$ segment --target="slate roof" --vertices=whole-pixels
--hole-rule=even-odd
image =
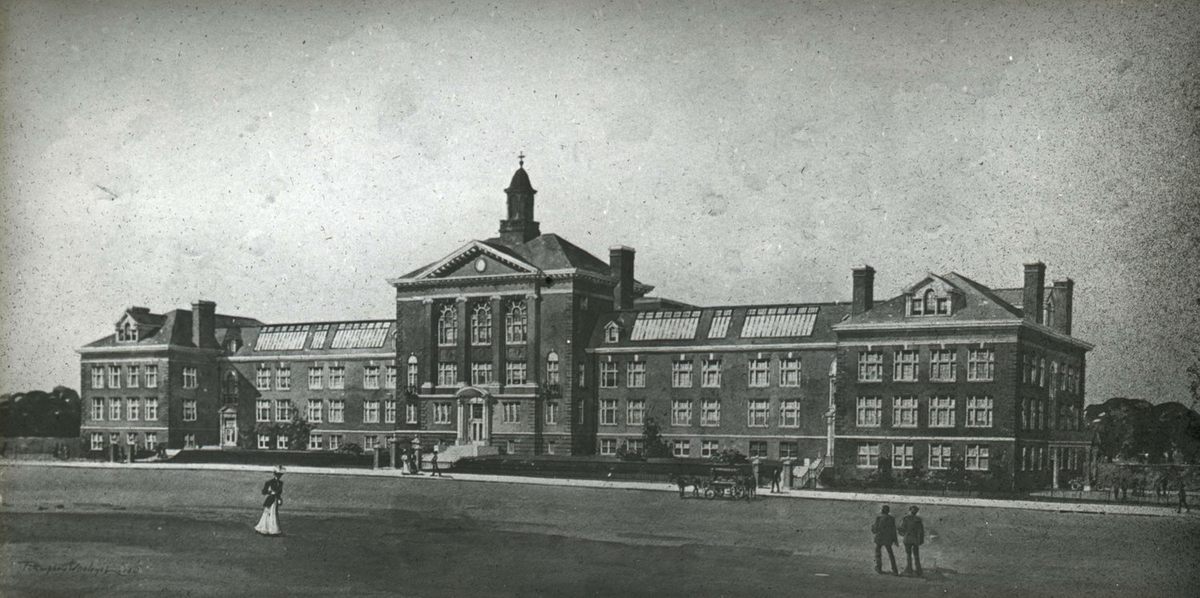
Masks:
[[[118,342],[114,333],[87,344],[84,348],[109,348],[118,349],[138,346],[169,345],[188,347],[194,347],[192,336],[192,310],[175,309],[162,314],[155,314],[148,311],[127,312],[145,327],[139,327],[139,341]],[[259,326],[263,323],[253,318],[220,314],[215,314],[215,322],[216,334],[212,344],[218,343],[225,329],[249,326]]]

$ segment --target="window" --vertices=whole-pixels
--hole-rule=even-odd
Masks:
[[[363,423],[379,423],[380,408],[379,400],[363,400]]]
[[[438,386],[453,386],[457,384],[458,379],[457,364],[452,362],[439,362],[438,367]]]
[[[271,409],[269,400],[262,399],[256,401],[256,422],[269,422]]]
[[[329,326],[325,324],[316,326],[311,337],[309,347],[311,349],[320,349],[324,348],[325,341],[328,331]]]
[[[701,444],[701,456],[706,458],[714,456],[720,452],[719,442],[714,440],[704,440]]]
[[[384,387],[387,389],[395,389],[397,386],[397,366],[388,364],[385,368],[385,374]]]
[[[688,388],[692,387],[692,380],[693,362],[689,360],[683,361],[674,361],[672,364],[672,388]]]
[[[857,397],[856,424],[859,427],[881,427],[882,403],[882,399],[879,397]]]
[[[103,433],[93,432],[91,435],[91,443],[90,441],[91,450],[95,451],[99,450],[103,450],[104,446],[104,440]]]
[[[344,423],[345,419],[345,401],[342,399],[334,399],[328,401],[328,418],[330,423]]]
[[[523,302],[511,302],[508,307],[505,314],[505,335],[506,343],[511,344],[522,344],[526,342],[527,332],[527,308]]]
[[[434,424],[447,424],[451,423],[451,412],[452,404],[447,402],[439,402],[434,404]]]
[[[276,375],[276,389],[282,391],[289,391],[291,386],[291,372],[290,365],[283,364],[279,366],[275,373]]]
[[[721,367],[722,363],[720,359],[707,359],[702,361],[701,376],[701,386],[707,388],[719,388],[721,385]]]
[[[720,404],[719,400],[713,399],[704,399],[702,402],[701,417],[701,426],[720,426]]]
[[[365,365],[363,371],[363,389],[380,389],[380,367],[376,365]]]
[[[761,399],[757,399],[748,401],[747,416],[747,422],[749,427],[765,427],[768,425],[769,413],[769,400]]]
[[[506,384],[511,385],[522,385],[527,384],[528,380],[527,373],[527,363],[523,362],[506,362]]]
[[[489,362],[475,362],[471,364],[471,383],[474,385],[492,384],[494,380],[493,371],[493,364]]]
[[[91,416],[94,421],[102,421],[104,418],[104,398],[92,398],[92,411]]]
[[[136,432],[128,432],[126,435],[126,444],[132,448],[137,445],[137,441],[138,435]]]
[[[859,353],[858,364],[858,382],[877,382],[882,380],[883,362],[883,356],[882,352],[870,351]]]
[[[983,445],[974,444],[967,445],[965,467],[967,470],[986,471],[990,468],[990,449],[988,445]]]
[[[195,434],[189,434],[184,434],[184,444],[185,448],[194,448],[197,446],[196,443]]]
[[[578,366],[578,370],[577,383],[579,388],[587,388],[587,379],[586,377],[587,367],[585,363],[580,363]]]
[[[768,455],[767,442],[763,441],[750,441],[749,446],[749,456],[752,458],[767,458]]]
[[[329,442],[328,449],[334,451],[339,450],[343,444],[344,436],[341,434],[331,434],[329,437]]]
[[[145,443],[144,445],[147,450],[154,450],[158,444],[157,437],[157,433],[153,432],[147,432],[145,435]]]
[[[411,354],[407,361],[406,374],[406,386],[410,391],[414,391],[418,385],[419,375],[419,363],[417,357]]]
[[[794,442],[779,442],[779,455],[780,459],[795,459],[799,458],[799,452],[798,443]]]
[[[520,422],[520,403],[513,401],[515,402],[504,402],[503,407],[502,422],[508,424],[516,424]]]
[[[908,396],[910,397],[893,397],[893,427],[917,427],[918,423],[918,401],[916,397]]]
[[[288,450],[289,438],[286,434],[281,434],[276,437],[276,448],[279,450]]]
[[[968,366],[967,377],[968,381],[992,381],[994,378],[995,366],[995,352],[991,349],[973,349],[968,351]]]
[[[627,387],[632,388],[644,388],[646,380],[645,361],[631,361],[627,363]]]
[[[345,366],[333,366],[329,368],[329,389],[345,389]]]
[[[128,388],[136,388],[140,386],[140,368],[136,365],[127,366],[127,374],[126,379]]]
[[[787,399],[780,402],[780,426],[787,428],[798,428],[800,424],[799,416],[800,414],[800,401],[795,399]]]
[[[559,403],[551,401],[545,404],[545,423],[548,425],[555,425],[558,423],[559,415]]]
[[[516,443],[512,440],[506,440],[503,454],[515,454],[516,450]]]
[[[916,381],[919,358],[918,350],[900,350],[894,352],[894,362],[893,381]]]
[[[120,443],[120,434],[115,432],[109,435],[109,443],[115,445]]]
[[[684,439],[680,440],[672,440],[672,455],[675,457],[685,458],[690,456],[691,450],[691,440]]]
[[[457,314],[455,306],[449,305],[443,307],[437,323],[438,343],[441,346],[454,346],[457,342]]]
[[[600,400],[600,425],[617,425],[617,408],[618,400]]]
[[[892,449],[892,467],[898,469],[911,469],[913,466],[913,443],[894,443]]]
[[[619,338],[620,326],[615,322],[611,322],[605,326],[604,339],[604,343],[615,343],[619,342]]]
[[[416,403],[405,403],[405,422],[408,424],[414,424],[418,423],[417,418],[418,409]]]
[[[608,438],[603,438],[599,440],[600,445],[599,448],[599,454],[607,456],[615,455],[617,451],[617,443],[616,439]]]
[[[270,436],[266,434],[257,434],[257,448],[260,449],[265,450],[270,448]]]
[[[323,443],[323,436],[316,434],[310,434],[309,439],[308,450],[321,450]]]
[[[551,440],[546,442],[545,449],[545,454],[551,455],[555,454],[555,449],[556,445],[555,441]]]
[[[188,389],[194,389],[198,387],[197,372],[197,367],[184,367],[182,370],[183,384],[183,388]]]
[[[993,398],[986,396],[981,397],[969,397],[967,401],[966,424],[967,427],[991,427],[993,420]]]
[[[930,398],[929,403],[929,421],[928,425],[931,427],[955,427],[956,423],[955,410],[956,403],[954,397],[944,396],[935,396]]]
[[[105,383],[104,370],[103,366],[91,366],[91,387],[94,389],[101,389],[105,388]]]
[[[324,368],[320,366],[310,366],[308,370],[308,386],[310,390],[319,390],[323,388],[324,384]]]
[[[618,377],[617,362],[606,361],[600,363],[600,388],[616,388],[618,385]]]
[[[470,320],[471,342],[474,345],[486,345],[492,343],[492,312],[489,304],[485,303],[480,303],[473,308]]]
[[[724,338],[727,334],[729,325],[732,317],[732,310],[727,309],[723,310],[716,310],[713,315],[708,334],[708,338]]]
[[[306,403],[307,411],[307,418],[310,423],[321,423],[323,420],[323,402],[319,399],[308,399]]]
[[[784,358],[779,361],[780,378],[779,385],[783,387],[799,387],[801,384],[801,363],[800,359],[790,358]]]
[[[930,351],[930,381],[951,382],[956,380],[956,352],[953,350],[945,350],[935,349]]]
[[[626,425],[642,425],[644,420],[645,406],[645,400],[639,399],[631,399],[627,401],[627,416]]]
[[[140,419],[140,398],[129,398],[127,401],[127,419],[130,421],[136,421]]]
[[[687,426],[691,425],[692,411],[692,401],[685,399],[672,399],[672,425],[681,426]]]
[[[269,390],[272,373],[266,364],[258,366],[256,371],[255,386],[257,390]]]
[[[397,414],[397,401],[393,399],[384,400],[384,423],[393,424],[396,422]]]
[[[767,387],[769,384],[769,360],[765,359],[752,359],[748,361],[748,383],[749,387]]]
[[[948,469],[951,457],[951,444],[946,444],[932,443],[929,448],[929,469]]]
[[[115,421],[121,419],[122,411],[122,402],[120,398],[109,398],[109,419]]]
[[[547,355],[546,370],[546,381],[548,385],[560,385],[560,369],[559,357],[556,352],[552,352]]]
[[[290,400],[275,400],[275,409],[276,421],[283,422],[288,422],[292,420],[292,405]]]
[[[158,404],[158,399],[154,397],[145,398],[145,403],[143,417],[144,421],[156,421],[158,418],[157,410]]]
[[[643,439],[628,439],[625,443],[626,452],[634,454],[644,454],[645,450],[645,444]]]
[[[145,365],[144,380],[144,386],[148,388],[158,388],[158,365]]]
[[[121,368],[117,365],[110,365],[108,370],[109,374],[108,384],[109,388],[120,388]]]
[[[859,443],[857,447],[857,467],[868,468],[873,468],[878,467],[879,459],[879,443]]]

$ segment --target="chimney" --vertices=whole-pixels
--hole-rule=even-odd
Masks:
[[[634,265],[635,249],[622,245],[610,246],[610,267],[612,275],[617,278],[617,284],[614,290],[614,308],[619,310],[624,309],[632,309],[633,305]]]
[[[865,265],[851,269],[853,282],[851,315],[856,315],[872,309],[873,305],[873,294],[875,270],[870,265]]]
[[[192,340],[195,347],[202,348],[213,348],[218,346],[215,337],[215,302],[200,300],[193,303],[192,318]]]
[[[1055,308],[1053,326],[1055,330],[1069,336],[1072,332],[1073,292],[1074,283],[1071,278],[1054,281],[1052,290]]]
[[[1022,307],[1025,321],[1043,323],[1044,288],[1045,280],[1045,264],[1041,262],[1034,262],[1024,264],[1024,281]]]

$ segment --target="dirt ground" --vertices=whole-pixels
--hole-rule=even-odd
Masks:
[[[432,480],[286,474],[285,503],[280,516],[285,536],[265,539],[251,530],[260,512],[262,473],[156,470],[104,470],[11,466],[0,468],[0,596],[160,595],[235,596],[359,595],[436,596],[757,596],[766,595],[861,596],[1196,596],[1200,590],[1200,517],[1109,516],[957,507],[923,509],[928,539],[923,549],[924,579],[875,575],[869,526],[879,506],[866,503],[761,498],[754,502],[683,500],[669,493]]]

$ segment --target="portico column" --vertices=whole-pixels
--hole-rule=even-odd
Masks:
[[[485,445],[490,445],[491,443],[493,407],[496,401],[490,397],[483,398],[483,406],[485,414],[484,420],[483,441]]]
[[[463,445],[468,443],[466,418],[467,410],[462,399],[456,401],[457,417],[457,433],[456,444]]]
[[[470,383],[470,367],[471,363],[469,351],[470,347],[470,323],[467,308],[467,299],[464,295],[456,298],[456,312],[459,326],[458,333],[459,365],[458,381],[465,385]]]

